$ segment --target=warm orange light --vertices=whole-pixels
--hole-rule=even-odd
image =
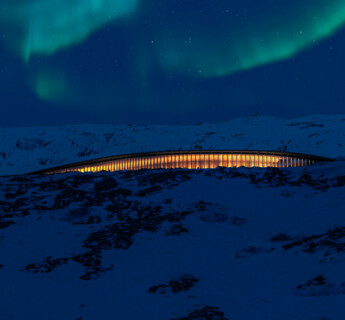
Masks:
[[[226,153],[216,152],[212,153],[208,152],[203,153],[199,153],[185,153],[177,154],[155,155],[142,157],[138,156],[132,158],[128,158],[101,162],[95,165],[88,165],[66,168],[49,172],[52,173],[61,173],[78,171],[82,173],[91,172],[109,171],[130,170],[153,169],[185,168],[192,169],[204,168],[208,169],[212,168],[216,168],[220,166],[227,167],[276,167],[283,168],[313,165],[316,161],[312,159],[304,159],[300,157],[282,156],[265,154],[239,153]]]

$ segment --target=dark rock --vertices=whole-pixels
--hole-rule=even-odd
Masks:
[[[82,254],[71,257],[71,261],[72,260],[83,265],[86,269],[86,273],[80,277],[80,279],[85,280],[90,280],[97,279],[100,275],[102,273],[111,270],[113,267],[113,265],[107,268],[102,268],[101,259],[101,252],[98,250],[91,250]]]
[[[182,291],[186,291],[193,287],[198,281],[199,283],[199,279],[190,274],[185,274],[181,276],[178,279],[169,281],[169,285],[171,288],[173,293],[177,293]]]
[[[195,207],[199,212],[204,212],[208,210],[209,210],[209,208],[214,204],[207,202],[206,202],[202,200],[196,204]]]
[[[69,259],[67,258],[52,259],[51,255],[45,259],[42,263],[35,263],[27,265],[22,271],[26,271],[34,273],[49,273],[55,269],[56,267],[67,263]]]
[[[171,280],[170,280],[168,284],[163,284],[154,286],[150,288],[149,288],[148,292],[152,293],[156,293],[163,294],[170,292],[175,293],[175,294],[183,291],[187,291],[193,287],[199,280],[191,274],[184,274],[179,277],[179,278]]]
[[[95,183],[94,188],[96,192],[106,191],[112,189],[116,188],[118,185],[114,178],[110,177],[105,177],[107,178],[103,178],[103,180],[99,182]]]
[[[247,220],[243,218],[235,216],[233,217],[231,217],[230,222],[232,225],[237,226],[242,226],[246,224],[247,222]]]
[[[228,220],[228,216],[226,213],[218,212],[204,212],[199,215],[200,220],[207,222],[224,222]]]
[[[187,316],[176,318],[170,319],[173,320],[229,320],[229,318],[225,317],[225,316],[224,312],[220,311],[219,307],[209,306],[205,306],[203,307],[198,309],[188,314]]]
[[[10,220],[6,221],[0,221],[0,229],[4,229],[8,227],[13,224],[15,224],[15,222]]]
[[[23,138],[16,141],[16,147],[21,150],[30,151],[34,150],[35,149],[41,149],[47,147],[47,146],[52,143],[49,141],[45,141],[42,139],[29,139]]]
[[[273,242],[279,242],[290,241],[294,239],[290,236],[284,233],[279,233],[275,235],[270,238],[269,240]]]
[[[329,282],[323,275],[320,275],[308,281],[304,284],[301,284],[297,286],[294,292],[297,295],[307,297],[311,297],[333,296],[343,294],[345,294],[345,283],[344,281],[337,285],[337,284]]]
[[[81,218],[83,218],[89,215],[90,213],[90,212],[89,208],[86,208],[82,207],[80,208],[76,208],[67,210],[67,214],[66,212],[67,217],[71,220],[77,220]]]
[[[188,233],[189,231],[180,223],[178,223],[173,225],[165,232],[166,236],[175,236],[179,235],[183,233]]]
[[[161,186],[157,185],[155,186],[154,186],[147,188],[143,190],[138,191],[135,195],[136,196],[140,197],[144,197],[150,194],[158,192],[162,189]]]
[[[317,251],[322,251],[324,252],[323,256],[328,258],[332,255],[343,253],[345,253],[345,227],[335,227],[337,228],[330,229],[326,232],[321,234],[304,237],[298,240],[283,245],[283,248],[286,250],[293,248],[299,249],[304,252],[312,254]]]
[[[5,198],[10,199],[14,199],[18,196],[16,194],[7,192],[7,193],[4,194]]]
[[[240,258],[246,258],[254,255],[271,252],[275,250],[274,248],[267,249],[255,247],[254,246],[250,246],[248,247],[243,249],[236,252],[235,254],[235,258],[239,259]]]
[[[87,147],[85,148],[81,151],[77,153],[78,158],[79,157],[82,157],[92,155],[99,153],[100,152],[91,150]]]
[[[169,285],[163,284],[159,285],[158,285],[150,287],[148,291],[150,293],[154,293],[165,294],[170,291],[171,291]]]
[[[320,275],[310,280],[305,284],[308,286],[316,286],[325,285],[327,283],[326,278],[322,275]],[[298,287],[297,285],[297,288],[301,288],[302,286],[303,285],[299,285]]]
[[[115,190],[115,196],[117,197],[121,197],[125,198],[131,196],[133,194],[132,190],[130,190],[122,188],[119,188]]]
[[[335,184],[333,185],[336,187],[341,187],[345,186],[345,176],[339,176],[341,177],[337,177],[336,180]]]
[[[105,133],[104,136],[107,144],[108,142],[109,144],[109,141],[113,138],[114,134],[115,133]]]

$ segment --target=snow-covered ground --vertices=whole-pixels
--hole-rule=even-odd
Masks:
[[[89,174],[69,174],[50,176],[1,177],[0,303],[1,319],[44,319],[161,320],[165,319],[298,320],[344,319],[345,278],[345,183],[344,160],[305,168],[277,169],[222,169],[191,171],[186,170],[125,172]]]
[[[127,153],[169,150],[212,149],[280,150],[306,153],[330,157],[345,156],[345,115],[326,116],[316,115],[303,118],[286,120],[269,117],[245,117],[218,124],[197,124],[189,126],[145,126],[123,125],[73,125],[61,127],[13,128],[0,129],[0,175],[26,173],[58,165],[101,157]]]
[[[45,176],[9,176],[0,178],[0,319],[9,320],[114,320],[343,320],[345,312],[345,162],[342,158],[345,129],[345,116],[324,117],[319,116],[291,121],[263,118],[236,119],[225,124],[176,127],[73,126],[58,128],[2,129],[4,160],[1,167],[2,174],[25,172],[56,164],[106,155],[140,151],[199,148],[264,149],[296,151],[334,157],[339,161],[307,167],[284,169],[237,168],[202,170],[166,170],[85,174],[79,173]]]

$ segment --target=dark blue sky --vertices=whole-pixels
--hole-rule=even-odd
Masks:
[[[35,15],[22,0],[11,1],[7,0],[0,6],[0,22],[2,42],[0,46],[0,91],[2,115],[0,119],[0,126],[5,127],[28,125],[56,125],[74,123],[100,123],[175,124],[224,121],[232,118],[256,113],[281,117],[296,117],[317,113],[344,113],[345,99],[345,30],[342,26],[345,21],[345,4],[338,0],[262,1],[250,0],[220,1],[192,0],[185,1],[169,0],[133,0],[131,9],[120,5],[120,0],[97,0],[98,7],[84,7],[88,0],[79,0],[84,6],[71,6],[63,0],[60,14],[55,0],[32,1],[39,14]],[[113,9],[117,16],[104,19],[104,14]]]

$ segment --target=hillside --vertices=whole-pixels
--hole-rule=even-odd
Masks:
[[[189,126],[145,126],[123,125],[73,125],[61,127],[12,128],[0,129],[0,138],[2,142],[0,148],[0,175],[21,174],[63,164],[107,156],[137,152],[160,151],[165,150],[216,149],[273,150],[283,150],[306,153],[335,158],[345,155],[345,115],[329,116],[316,115],[292,120],[286,120],[269,117],[248,117],[235,119],[228,122],[217,124],[197,124]]]
[[[25,172],[54,164],[118,153],[155,149],[222,148],[277,149],[287,144],[288,150],[335,157],[338,161],[312,166],[286,169],[270,168],[222,168],[206,170],[146,170],[127,172],[103,172],[92,174],[75,173],[45,176],[0,176],[0,315],[5,320],[39,319],[50,320],[70,319],[75,320],[278,320],[342,320],[344,316],[345,278],[345,175],[343,153],[345,121],[339,116],[324,118],[319,116],[294,121],[260,118],[239,119],[220,125],[199,125],[187,127],[164,127],[74,126],[55,128],[2,129],[1,134],[7,136],[2,147],[6,157],[1,166],[2,174]],[[113,129],[114,136],[108,136]]]

